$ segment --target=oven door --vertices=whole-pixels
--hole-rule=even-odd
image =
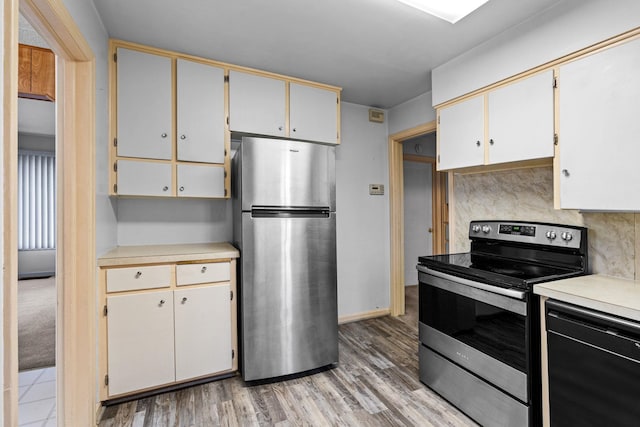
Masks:
[[[427,347],[521,401],[525,403],[529,402],[529,390],[527,377],[529,363],[528,356],[528,296],[526,291],[500,288],[439,272],[419,265],[419,331],[421,343]]]

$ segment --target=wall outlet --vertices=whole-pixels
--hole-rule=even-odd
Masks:
[[[382,184],[370,184],[369,187],[369,194],[372,195],[384,195],[384,185]]]

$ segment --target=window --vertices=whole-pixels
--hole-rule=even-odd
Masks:
[[[56,185],[55,180],[56,176],[55,169],[55,153],[20,150],[18,154],[18,250],[55,249],[56,211],[55,196]]]

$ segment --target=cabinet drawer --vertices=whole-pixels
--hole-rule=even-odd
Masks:
[[[172,274],[171,265],[161,265],[159,266],[138,267],[111,269],[107,270],[107,292],[114,292],[134,290],[170,287]]]
[[[185,264],[177,265],[177,269],[176,273],[178,286],[194,284],[205,283],[229,281],[230,279],[230,262],[219,262],[217,263]]]

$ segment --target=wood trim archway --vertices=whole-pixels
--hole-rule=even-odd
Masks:
[[[404,185],[403,178],[403,152],[402,141],[436,131],[436,121],[427,123],[389,136],[389,188],[390,210],[390,280],[391,284],[390,301],[390,307],[391,315],[396,316],[405,314],[404,265],[404,202],[403,189]],[[445,179],[443,173],[436,173],[433,183],[434,193],[433,239],[434,245],[434,253],[443,253],[445,249],[445,232],[444,225],[447,217],[445,195]]]
[[[3,137],[4,221],[4,291],[3,310],[4,332],[4,426],[18,426],[17,275],[17,109],[18,9],[49,45],[56,55],[56,146],[57,168],[57,275],[58,287],[56,354],[57,366],[57,425],[95,425],[96,409],[95,366],[96,352],[95,329],[96,316],[95,305],[95,79],[95,57],[90,47],[62,2],[54,0],[4,0],[3,34],[4,48]]]

